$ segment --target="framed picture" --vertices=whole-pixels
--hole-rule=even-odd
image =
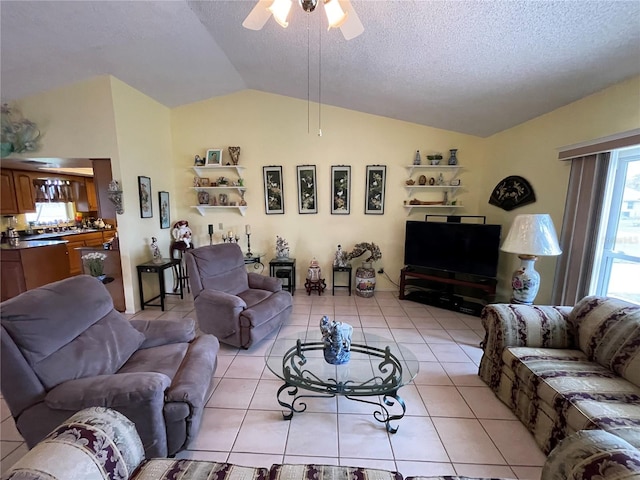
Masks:
[[[138,176],[139,197],[140,207],[140,212],[141,218],[153,218],[153,213],[152,209],[151,184],[150,177],[142,176]]]
[[[208,149],[206,153],[206,166],[213,166],[222,164],[222,155],[223,149]]]
[[[169,192],[165,191],[161,191],[158,193],[159,197],[160,219],[160,228],[165,229],[170,227],[170,211]]]
[[[300,214],[313,214],[318,213],[317,202],[316,165],[303,165],[297,167],[298,202],[298,209]]]
[[[380,165],[368,165],[366,168],[366,186],[365,209],[365,214],[384,214],[385,193],[386,171],[386,166]]]
[[[351,166],[331,166],[331,214],[346,215],[350,214],[350,197],[351,191],[350,187],[351,179]]]
[[[282,166],[265,166],[263,169],[264,187],[265,195],[265,208],[266,214],[284,214],[284,204],[283,183]]]
[[[198,186],[205,187],[209,187],[210,185],[210,179],[208,178],[200,178],[199,181],[200,185]]]

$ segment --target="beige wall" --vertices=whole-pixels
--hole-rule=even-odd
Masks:
[[[83,157],[112,158],[113,177],[123,182],[125,214],[118,216],[128,312],[139,309],[134,265],[149,259],[148,238],[157,236],[164,255],[169,255],[170,231],[159,228],[157,191],[168,190],[171,196],[172,223],[181,218],[189,220],[197,245],[208,244],[207,225],[213,223],[219,240],[219,222],[227,229],[243,233],[245,223],[252,226],[252,250],[264,252],[266,263],[273,256],[276,234],[286,237],[298,262],[298,285],[304,277],[309,260],[316,255],[330,284],[330,265],[337,243],[348,250],[360,240],[379,243],[384,257],[375,267],[383,267],[395,283],[402,265],[405,220],[423,218],[427,210],[417,209],[408,217],[402,203],[409,198],[403,185],[417,148],[424,154],[439,151],[446,155],[449,148],[458,148],[462,183],[461,199],[464,214],[486,214],[491,222],[504,224],[503,236],[516,213],[549,212],[560,229],[569,170],[568,164],[557,161],[556,148],[639,127],[640,77],[631,80],[486,139],[470,136],[323,105],[322,110],[322,137],[317,137],[317,105],[311,104],[311,133],[307,132],[307,102],[250,90],[169,110],[118,80],[105,76],[20,100],[18,105],[26,116],[36,122],[45,133],[37,157]],[[225,148],[231,145],[242,146],[240,164],[246,167],[248,214],[214,212],[201,217],[194,208],[197,199],[192,187],[194,155],[204,155],[207,148]],[[507,175],[522,175],[532,183],[539,201],[508,213],[487,204],[492,187]],[[364,178],[366,165],[382,164],[387,166],[385,215],[364,215]],[[330,215],[330,166],[352,165],[352,204],[349,216]],[[297,214],[296,165],[313,164],[317,167],[319,212],[316,216]],[[261,167],[268,165],[283,165],[286,209],[284,215],[265,215]],[[154,218],[140,219],[137,184],[137,175],[152,177]],[[510,275],[519,262],[511,255],[502,255],[499,280],[500,300],[508,300]],[[545,258],[537,262],[544,281],[536,303],[549,302],[555,259]],[[378,274],[379,288],[396,291],[396,286]],[[240,245],[247,246],[244,234]]]
[[[490,222],[503,224],[503,239],[515,215],[523,213],[550,213],[559,236],[562,225],[565,201],[571,162],[558,161],[558,148],[611,135],[640,127],[640,77],[636,77],[510,129],[499,133],[485,140],[487,166],[478,185],[481,191],[481,213],[487,216]],[[537,198],[535,203],[508,212],[487,203],[491,192],[499,180],[511,175],[521,175],[531,183]],[[537,305],[550,303],[556,263],[556,257],[543,257],[537,262],[536,269],[541,273],[541,286],[536,301]],[[506,302],[510,296],[510,276],[520,263],[516,255],[501,253],[499,268],[499,297]]]
[[[403,260],[405,220],[424,219],[425,209],[417,209],[408,217],[402,202],[408,198],[404,186],[408,176],[405,167],[413,162],[416,148],[423,153],[441,151],[447,159],[449,148],[459,148],[459,161],[464,168],[461,178],[465,188],[460,197],[470,213],[477,213],[477,177],[482,169],[482,139],[475,137],[328,106],[322,106],[322,137],[317,136],[317,105],[312,103],[311,132],[307,132],[307,102],[252,90],[176,108],[171,111],[173,142],[176,212],[180,217],[189,221],[197,245],[208,244],[207,224],[213,224],[220,241],[218,223],[223,223],[224,231],[242,232],[241,246],[246,249],[245,224],[252,227],[251,250],[265,253],[265,263],[274,257],[276,234],[289,241],[292,256],[297,259],[297,284],[302,285],[310,260],[316,256],[329,285],[331,281],[331,265],[337,244],[350,251],[357,242],[374,242],[380,246],[384,258],[374,266],[384,268],[393,282],[398,282]],[[191,206],[196,204],[196,193],[191,189],[194,173],[191,168],[195,154],[203,156],[208,148],[224,148],[224,162],[229,158],[226,148],[231,145],[241,145],[240,165],[245,166],[247,212],[244,218],[238,213],[215,211],[202,216]],[[365,165],[380,164],[387,166],[386,199],[384,215],[364,215]],[[330,165],[350,165],[352,169],[351,215],[330,215]],[[318,214],[298,214],[297,199],[296,165],[316,164],[318,191]],[[262,166],[279,165],[283,166],[285,215],[265,215]],[[397,290],[396,286],[382,275],[378,275],[378,289]],[[235,180],[236,174],[230,171],[224,174]],[[353,264],[360,265],[363,256]]]

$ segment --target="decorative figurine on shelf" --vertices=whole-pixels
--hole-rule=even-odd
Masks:
[[[241,150],[239,146],[231,146],[227,148],[232,159],[233,165],[238,165],[240,153],[240,149]]]
[[[324,347],[323,350],[325,361],[333,365],[340,365],[349,362],[350,358],[350,352],[353,327],[349,324],[343,322],[331,321],[328,316],[322,316],[320,323],[320,330],[322,334]]]
[[[198,167],[201,166],[205,166],[206,160],[198,155],[195,155],[194,162],[194,166]]]
[[[283,238],[277,235],[276,240],[276,257],[279,258],[289,258],[289,252],[290,254],[288,242]]]
[[[436,185],[444,185],[444,178],[442,173],[440,173],[436,181]]]
[[[208,192],[206,191],[199,191],[197,196],[198,198],[198,203],[201,205],[208,205],[210,200],[210,196]]]
[[[421,158],[419,150],[417,150],[415,156],[413,164],[416,165],[420,165],[421,163]]]
[[[336,267],[346,267],[348,264],[347,256],[346,252],[343,251],[341,245],[338,245],[336,252],[335,252],[333,265]]]
[[[458,164],[457,155],[457,149],[450,149],[450,157],[448,161],[448,164],[451,165],[456,165]]]
[[[240,206],[247,206],[247,203],[244,197],[245,197],[245,192],[246,191],[242,190],[240,192],[241,199],[239,203]]]
[[[157,238],[155,237],[151,237],[151,242],[150,247],[152,254],[154,264],[155,263],[162,263],[162,258],[159,247],[157,243]]]
[[[186,248],[191,248],[191,244],[192,232],[189,226],[188,221],[184,220],[180,220],[175,223],[172,232],[172,237],[176,243],[182,242]]]

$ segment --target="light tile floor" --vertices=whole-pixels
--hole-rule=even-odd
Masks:
[[[414,381],[399,391],[407,403],[407,412],[396,434],[390,434],[372,416],[372,406],[339,398],[310,400],[306,412],[297,414],[289,421],[284,421],[275,395],[281,382],[265,367],[263,355],[275,336],[266,339],[246,351],[222,345],[215,375],[216,387],[204,414],[199,434],[188,450],[181,452],[177,457],[231,462],[251,466],[266,466],[282,462],[369,466],[397,470],[406,475],[456,475],[498,477],[538,480],[545,457],[525,428],[476,375],[482,353],[478,345],[484,334],[479,318],[397,299],[396,293],[378,291],[372,299],[350,296],[344,291],[335,296],[313,294],[308,297],[303,290],[295,292],[292,316],[277,335],[291,334],[318,324],[322,314],[384,336],[391,336],[411,349],[420,361],[420,371]],[[3,472],[26,452],[26,447],[16,429],[4,401],[0,401],[1,425],[1,468]],[[131,317],[153,319],[195,318],[192,301],[170,297],[166,312],[151,307]]]

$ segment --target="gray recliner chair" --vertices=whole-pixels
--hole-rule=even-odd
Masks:
[[[201,247],[187,252],[185,257],[190,277],[190,282],[199,326],[202,331],[215,335],[221,342],[246,349],[278,328],[290,315],[292,308],[292,297],[290,293],[282,290],[281,280],[246,271],[242,251],[238,245],[226,243]]]
[[[218,341],[213,335],[196,335],[195,323],[192,319],[174,320],[129,320],[114,309],[112,299],[104,285],[93,277],[81,275],[56,282],[24,293],[1,304],[1,391],[19,430],[30,449],[59,424],[74,413],[90,406],[110,407],[122,413],[134,422],[141,438],[148,458],[170,456],[185,448],[198,432],[205,405],[213,390],[213,378],[217,363]]]

